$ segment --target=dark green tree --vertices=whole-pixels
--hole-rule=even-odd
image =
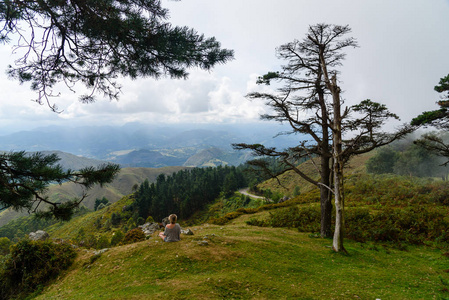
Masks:
[[[39,153],[28,155],[24,152],[0,153],[0,206],[3,208],[12,208],[16,210],[20,210],[25,209],[29,212],[35,212],[38,216],[45,217],[49,217],[53,216],[58,219],[67,220],[73,215],[74,211],[84,199],[87,196],[86,191],[97,183],[101,185],[111,182],[119,170],[119,166],[114,164],[106,164],[97,168],[89,167],[77,171],[67,170],[63,170],[61,166],[57,164],[59,158],[56,154],[46,155]],[[61,184],[65,182],[72,182],[82,186],[86,190],[80,199],[75,199],[65,202],[57,202],[51,201],[45,193],[49,184]]]
[[[206,38],[191,28],[174,26],[167,22],[169,10],[162,8],[159,0],[74,0],[66,1],[44,0],[40,1],[22,0],[0,1],[0,42],[7,43],[13,40],[17,41],[14,52],[23,55],[16,60],[16,65],[8,68],[9,75],[21,82],[30,82],[32,89],[38,92],[37,103],[48,103],[53,110],[57,110],[56,105],[49,102],[49,97],[59,94],[54,91],[56,83],[63,82],[71,89],[78,83],[84,84],[91,92],[80,97],[81,102],[94,102],[94,94],[98,92],[112,99],[116,99],[120,90],[117,80],[118,76],[128,76],[132,78],[169,76],[173,78],[184,78],[188,76],[187,68],[196,67],[207,70],[220,63],[224,63],[233,58],[233,51],[220,48],[220,44],[214,37]]]
[[[104,197],[101,199],[98,198],[95,200],[94,209],[96,211],[100,205],[101,204],[103,204],[103,207],[110,202],[109,201],[109,200]]]
[[[436,110],[424,112],[412,120],[410,124],[417,126],[431,126],[443,131],[448,131],[449,129],[449,74],[445,77],[441,78],[438,85],[434,87],[434,90],[441,94],[440,99],[437,103],[440,108]],[[428,150],[433,152],[438,155],[449,159],[449,145],[442,137],[440,134],[434,132],[432,133],[424,134],[421,139],[418,139],[415,143]],[[449,160],[444,164],[447,165]]]
[[[376,155],[372,157],[367,161],[366,166],[368,172],[375,174],[381,174],[394,173],[394,167],[399,158],[398,152],[394,150],[390,147],[383,147],[377,151]]]

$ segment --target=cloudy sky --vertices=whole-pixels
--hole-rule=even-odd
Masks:
[[[96,103],[87,105],[77,102],[78,95],[65,91],[55,102],[63,112],[57,115],[45,107],[29,101],[37,96],[25,85],[21,86],[7,78],[4,72],[0,72],[0,124],[3,134],[18,129],[27,129],[47,125],[123,124],[127,122],[204,123],[224,123],[255,122],[266,109],[262,102],[248,100],[244,97],[247,93],[258,89],[255,82],[258,75],[277,70],[283,62],[275,57],[275,48],[283,44],[304,37],[310,25],[321,23],[348,25],[352,28],[352,36],[357,39],[360,47],[348,50],[340,78],[346,104],[351,105],[368,98],[385,104],[406,123],[423,111],[435,109],[439,95],[432,90],[442,76],[449,74],[449,0],[324,0],[318,1],[284,0],[194,0],[171,1],[163,0],[163,6],[170,9],[170,22],[195,28],[200,33],[218,38],[224,48],[235,50],[235,59],[227,64],[217,66],[210,72],[192,69],[188,80],[152,79],[122,80],[123,90],[118,102],[100,98]],[[7,65],[13,63],[15,58],[11,53],[11,45],[0,45],[0,69],[5,70]]]

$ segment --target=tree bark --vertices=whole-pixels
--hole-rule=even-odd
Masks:
[[[333,250],[337,252],[346,252],[346,251],[343,245],[344,233],[344,194],[343,189],[344,185],[343,178],[343,167],[344,163],[342,155],[343,154],[342,145],[342,122],[340,96],[340,89],[337,84],[336,76],[334,75],[331,80],[330,89],[332,93],[334,114],[333,125],[333,162],[334,184],[334,194],[336,213],[336,218],[334,235],[333,240]]]
[[[332,236],[331,219],[332,221],[332,207],[333,209],[332,202],[331,192],[329,189],[331,185],[330,182],[330,165],[329,158],[322,156],[321,159],[321,183],[324,184],[319,186],[320,190],[321,217],[321,225],[320,234],[322,238],[331,238]]]

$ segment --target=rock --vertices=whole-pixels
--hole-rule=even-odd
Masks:
[[[194,233],[190,230],[192,229],[184,229],[186,230],[182,229],[181,232],[182,234],[187,235],[194,235]]]
[[[290,199],[289,197],[285,196],[283,198],[278,201],[278,203],[281,203],[286,201]]]
[[[207,246],[209,244],[208,241],[204,240],[203,241],[199,241],[198,244],[198,245],[203,246]]]
[[[164,227],[168,224],[170,224],[170,221],[168,217],[167,217],[163,219],[162,218],[162,223]]]
[[[29,235],[29,239],[31,240],[38,241],[44,241],[48,239],[49,238],[49,234],[46,232],[42,230],[39,230],[35,232],[31,232]]]
[[[145,223],[145,224],[138,226],[144,233],[146,237],[151,235],[155,232],[161,229],[158,223]]]
[[[94,255],[98,255],[102,254],[110,249],[108,248],[103,248],[105,249],[98,250],[94,252]]]

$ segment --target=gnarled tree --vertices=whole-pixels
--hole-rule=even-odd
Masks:
[[[273,177],[291,170],[321,189],[321,235],[328,238],[331,234],[331,217],[332,207],[331,196],[334,195],[335,201],[337,222],[334,233],[334,251],[343,251],[344,205],[343,168],[352,156],[364,153],[389,143],[412,131],[412,127],[406,125],[391,134],[380,131],[387,118],[399,118],[387,110],[385,106],[368,100],[363,101],[358,105],[342,109],[343,102],[337,78],[338,74],[336,67],[340,66],[345,55],[342,51],[348,47],[357,47],[355,38],[343,38],[350,30],[349,26],[342,26],[323,24],[310,26],[307,35],[301,42],[297,41],[281,46],[278,50],[278,56],[287,60],[288,64],[282,67],[282,71],[269,73],[259,78],[258,83],[269,84],[273,79],[285,84],[275,94],[261,93],[251,93],[247,96],[252,99],[263,99],[273,110],[273,114],[263,115],[262,119],[289,123],[293,133],[307,136],[312,140],[301,142],[298,146],[280,150],[259,145],[235,144],[235,149],[250,149],[258,156],[278,157],[284,164],[285,168]],[[313,161],[318,157],[320,179],[316,180],[305,174],[297,167],[297,160],[307,156]],[[351,117],[351,112],[358,113],[357,118]],[[258,160],[255,164],[266,169]]]

